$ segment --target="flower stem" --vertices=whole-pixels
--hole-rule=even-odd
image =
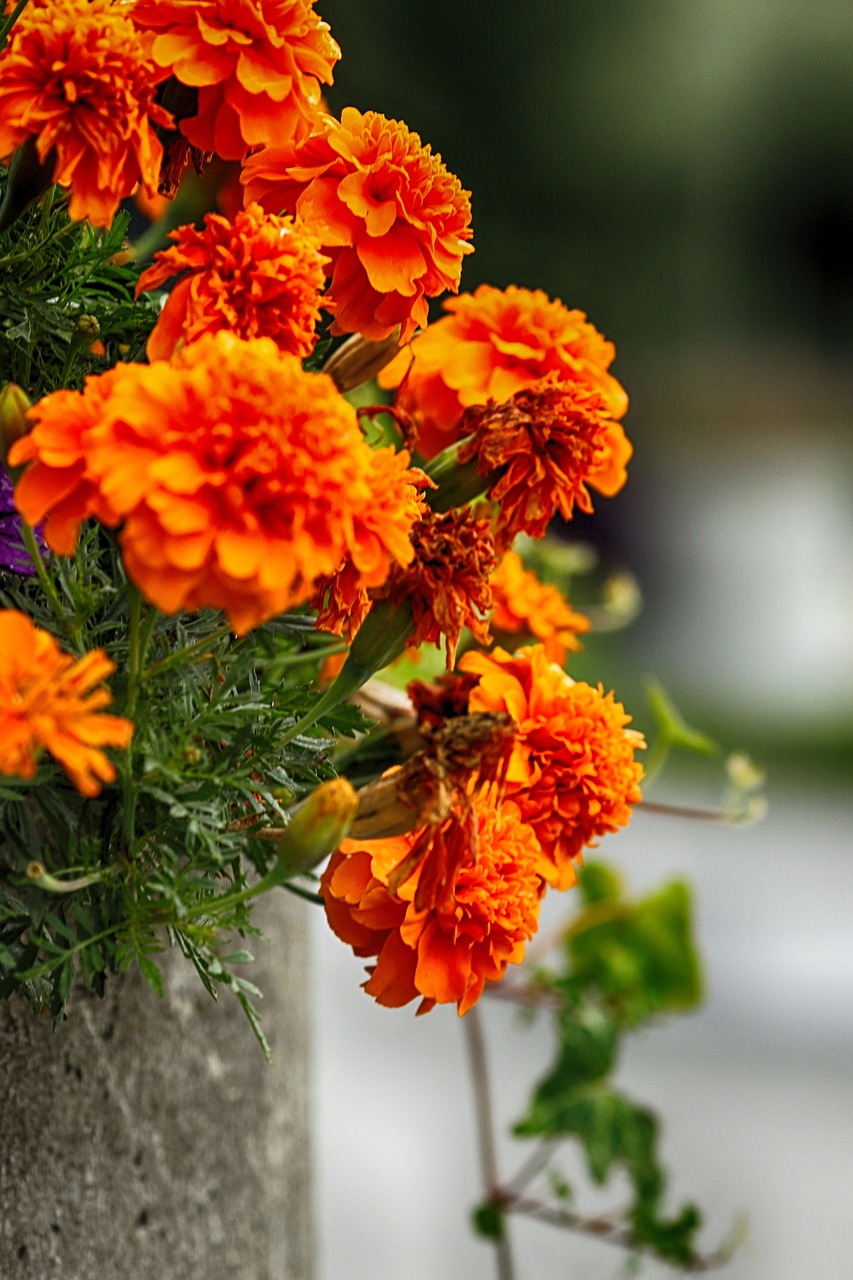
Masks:
[[[134,722],[143,674],[143,665],[148,644],[158,616],[158,611],[152,606],[142,624],[143,597],[137,587],[128,581],[128,656],[126,716]],[[122,830],[124,846],[128,854],[132,853],[135,830],[135,813],[137,805],[138,787],[133,765],[133,747],[125,755],[124,775],[125,791],[122,819]]]
[[[70,619],[60,600],[57,590],[44,562],[39,545],[32,527],[21,517],[21,529],[22,539],[33,563],[40,585],[63,632],[77,648],[80,644],[79,629],[74,621]]]
[[[171,654],[146,668],[142,673],[142,679],[147,680],[187,661],[202,650],[208,649],[222,638],[231,634],[231,629],[229,625],[223,625],[199,640]]]
[[[377,672],[402,653],[414,627],[411,611],[407,603],[384,602],[374,605],[355,637],[344,665],[333,684],[306,714],[291,727],[281,740],[283,744],[291,741],[355,693]]]
[[[464,1019],[470,1069],[474,1093],[482,1176],[487,1198],[500,1210],[502,1197],[499,1178],[487,1058],[480,1010],[476,1006],[467,1012]],[[500,1234],[494,1239],[498,1280],[514,1280],[515,1273],[506,1217],[503,1213]]]

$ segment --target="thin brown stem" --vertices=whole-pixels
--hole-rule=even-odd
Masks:
[[[486,1051],[480,1011],[476,1006],[465,1015],[464,1022],[475,1104],[481,1171],[487,1199],[502,1208],[503,1194],[500,1186],[494,1129],[493,1112]],[[507,1223],[504,1217],[500,1234],[495,1240],[498,1280],[514,1280],[515,1274]]]
[[[647,1252],[646,1247],[634,1238],[632,1232],[610,1218],[602,1216],[586,1217],[565,1208],[548,1205],[538,1200],[519,1197],[514,1197],[506,1201],[506,1211],[525,1215],[543,1223],[591,1237],[625,1250]],[[688,1262],[679,1264],[680,1270],[692,1273],[705,1273],[723,1266],[731,1259],[733,1248],[724,1246],[709,1254],[696,1255]]]

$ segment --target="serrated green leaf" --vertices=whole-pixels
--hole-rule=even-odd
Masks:
[[[137,952],[136,959],[141,973],[145,980],[158,997],[162,997],[164,989],[162,976],[159,968],[153,960],[143,952]]]

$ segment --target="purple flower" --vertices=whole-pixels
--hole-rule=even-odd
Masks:
[[[30,556],[23,542],[21,528],[21,518],[13,503],[13,485],[5,469],[0,464],[0,570],[27,577],[34,576],[35,570]],[[40,548],[44,549],[45,545],[39,529],[35,531]]]

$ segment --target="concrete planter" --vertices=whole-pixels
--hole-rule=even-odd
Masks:
[[[246,973],[266,993],[260,1010],[275,1059],[268,1066],[235,999],[227,992],[212,1002],[183,955],[170,954],[163,965],[165,996],[159,1000],[136,973],[109,981],[105,1000],[75,990],[68,1020],[56,1034],[48,1018],[35,1018],[22,1000],[0,1005],[0,1277],[4,1280],[255,1280],[312,1280],[307,1047],[306,906],[282,891],[263,903],[257,914],[268,941],[249,940],[257,961]]]

